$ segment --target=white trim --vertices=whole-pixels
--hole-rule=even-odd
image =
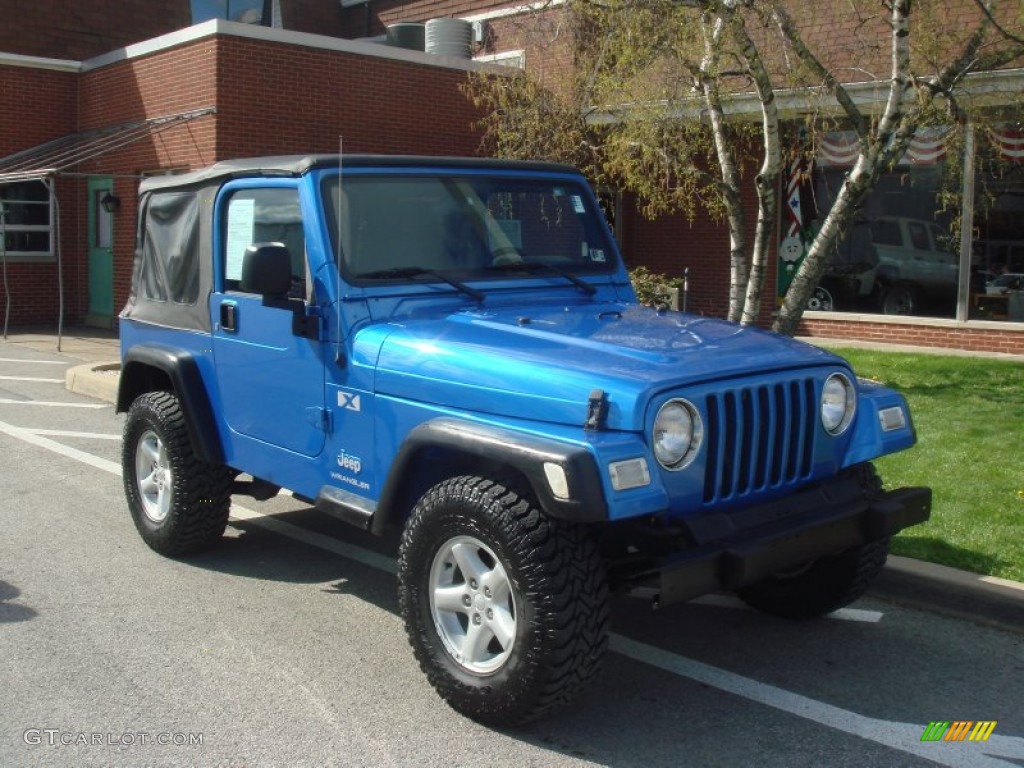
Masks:
[[[106,53],[82,62],[82,71],[86,72],[119,62],[151,55],[174,47],[220,35],[265,41],[358,55],[470,72],[485,70],[488,65],[477,63],[471,60],[432,54],[365,42],[215,19],[212,19],[193,26]]]
[[[542,0],[528,4],[490,10],[475,14],[460,16],[461,19],[472,22],[483,22],[547,10],[565,5],[566,0]]]
[[[972,99],[974,106],[995,106],[1015,104],[1024,85],[1024,67],[968,74],[958,92],[962,98]],[[830,114],[841,114],[837,103],[826,88],[797,87],[777,90],[775,101],[781,118],[826,111]],[[890,90],[890,81],[845,82],[843,86],[856,106],[863,108],[884,104]],[[757,94],[750,91],[722,96],[727,118],[742,119],[761,118],[761,105]],[[618,123],[620,113],[628,113],[635,105],[631,103],[594,108],[587,118],[589,125],[604,125]],[[667,117],[698,119],[703,115],[705,108],[702,97],[694,96],[681,101]],[[909,101],[916,98],[911,88],[906,97]],[[666,100],[654,104],[667,107]]]
[[[77,73],[82,71],[82,62],[78,61],[32,56],[10,53],[0,52],[0,66],[9,66]]]
[[[497,65],[521,70],[525,70],[526,64],[525,49],[516,49],[497,53],[477,55],[472,58],[477,62]],[[514,59],[516,63],[512,63]]]

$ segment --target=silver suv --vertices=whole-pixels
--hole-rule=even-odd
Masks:
[[[855,223],[848,237],[839,244],[831,259],[829,271],[823,279],[818,293],[820,304],[819,309],[865,308],[892,315],[918,314],[924,304],[933,305],[955,302],[958,279],[958,256],[947,248],[948,234],[934,222],[904,217],[887,216]]]

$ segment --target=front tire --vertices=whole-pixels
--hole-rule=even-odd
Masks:
[[[767,614],[792,619],[810,619],[830,613],[852,603],[868,590],[885,564],[891,540],[887,537],[856,546],[834,555],[822,557],[787,571],[777,573],[751,586],[738,590],[737,595],[749,605]],[[868,498],[881,492],[881,481],[871,464],[864,463],[847,470],[855,475]]]
[[[882,299],[882,313],[886,315],[893,315],[906,316],[920,314],[921,296],[919,289],[908,283],[897,283],[885,290]]]
[[[460,713],[483,723],[508,726],[525,723],[572,699],[597,670],[606,649],[609,601],[605,570],[596,546],[584,527],[549,518],[528,495],[481,477],[456,477],[437,484],[416,505],[404,531],[399,558],[399,602],[409,639],[421,667],[438,694]]]
[[[125,491],[133,521],[143,540],[154,550],[166,556],[177,556],[209,548],[222,537],[227,524],[232,477],[227,467],[198,460],[192,453],[184,418],[176,396],[166,392],[150,392],[139,397],[131,405],[124,427],[122,449],[122,472]]]

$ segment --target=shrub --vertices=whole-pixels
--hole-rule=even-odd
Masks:
[[[642,266],[638,266],[629,271],[631,281],[641,303],[647,306],[659,308],[672,306],[672,294],[674,288],[682,292],[683,278],[671,278],[665,275],[653,272]]]

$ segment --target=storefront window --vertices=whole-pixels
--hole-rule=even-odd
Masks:
[[[5,258],[16,261],[48,260],[52,258],[51,219],[52,208],[49,189],[43,181],[26,181],[0,185],[0,232]]]
[[[940,211],[939,196],[951,186],[946,177],[948,163],[960,161],[947,155],[942,128],[920,131],[896,168],[883,174],[832,253],[828,268],[808,309],[868,314],[903,315],[955,319],[958,306],[966,307],[968,320],[1024,321],[1024,127],[1006,124],[976,130],[974,198],[964,201],[970,215],[960,220],[960,211]],[[794,165],[789,172],[783,238],[780,248],[780,296],[797,268],[806,242],[812,238],[832,205],[843,181],[858,155],[853,132],[834,132],[823,135],[812,170]],[[953,238],[954,223],[973,222],[969,280],[965,281],[967,295],[960,297],[960,265],[969,263],[960,255],[960,237]]]
[[[946,166],[945,152],[940,132],[920,133],[896,168],[882,175],[830,259],[829,269],[820,284],[819,299],[830,310],[897,315],[914,315],[955,318],[959,275],[959,247],[951,238],[951,214],[939,212],[938,198]],[[820,218],[809,223],[812,233],[831,207],[844,178],[856,157],[856,147],[852,133],[837,132],[824,135],[812,176],[814,205]]]
[[[1006,125],[979,132],[974,209],[974,240],[972,252],[971,316],[979,319],[1024,321],[1024,131],[1017,125]]]

